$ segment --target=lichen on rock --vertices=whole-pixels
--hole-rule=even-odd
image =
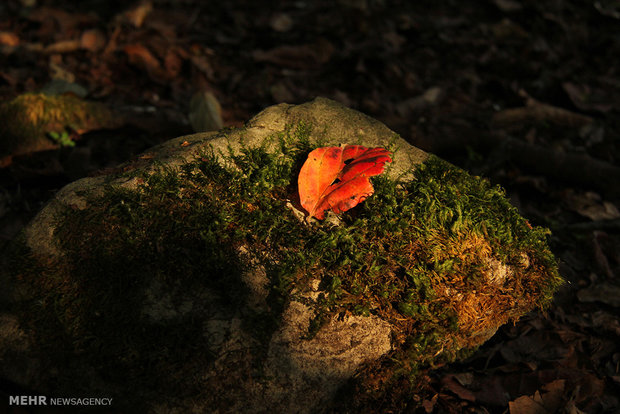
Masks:
[[[65,188],[33,221],[21,238],[20,257],[12,266],[13,306],[29,346],[20,348],[21,354],[36,360],[36,354],[47,351],[50,370],[36,378],[19,378],[19,382],[47,393],[75,391],[112,393],[124,406],[154,411],[170,409],[229,412],[316,412],[340,404],[351,407],[381,397],[397,379],[413,380],[419,369],[452,360],[485,342],[499,326],[549,302],[560,281],[554,259],[546,244],[546,229],[532,228],[508,202],[502,190],[410,145],[375,120],[324,98],[298,106],[284,104],[265,109],[243,128],[178,138],[150,150],[150,160],[130,163],[111,175],[84,179]],[[374,178],[375,195],[339,217],[338,226],[328,222],[309,224],[298,218],[295,180],[306,155],[315,147],[344,143],[386,147],[394,152],[393,163],[383,176]]]

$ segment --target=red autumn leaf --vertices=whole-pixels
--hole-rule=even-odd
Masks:
[[[370,149],[359,145],[348,145],[344,147],[324,147],[313,150],[302,167],[298,179],[298,188],[301,205],[309,213],[309,217],[324,218],[325,211],[330,209],[336,213],[344,212],[352,208],[374,193],[374,189],[369,178],[382,173],[386,162],[391,162],[390,152],[380,147]]]

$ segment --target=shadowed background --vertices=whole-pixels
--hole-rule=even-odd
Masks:
[[[505,187],[512,201],[533,224],[552,228],[551,245],[567,283],[546,315],[531,314],[515,326],[506,326],[466,362],[430,371],[408,406],[419,405],[419,412],[518,412],[534,403],[550,411],[601,413],[620,410],[620,353],[618,349],[620,293],[620,231],[619,194],[620,10],[616,2],[501,0],[473,2],[418,2],[373,0],[230,2],[168,1],[135,2],[7,0],[0,5],[0,101],[7,101],[25,92],[68,92],[86,100],[102,103],[115,112],[109,123],[71,132],[76,146],[13,156],[11,163],[0,170],[0,249],[6,244],[57,190],[67,183],[131,158],[152,145],[192,131],[193,98],[205,97],[206,112],[229,126],[238,126],[267,106],[280,102],[301,103],[323,95],[379,119],[409,142]]]

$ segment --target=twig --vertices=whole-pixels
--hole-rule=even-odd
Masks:
[[[504,137],[502,141],[506,151],[507,156],[521,167],[529,171],[584,186],[594,188],[610,197],[620,196],[620,168],[601,160],[596,159],[584,154],[565,153],[526,143],[511,137]]]
[[[412,142],[423,149],[435,153],[452,153],[468,147],[474,147],[490,149],[494,156],[502,156],[506,160],[510,160],[527,172],[541,175],[557,179],[588,188],[592,188],[609,197],[620,197],[620,168],[607,162],[593,158],[585,154],[565,153],[535,145],[513,138],[502,132],[486,132],[459,124],[460,132],[459,136],[443,135],[428,141],[422,140]]]
[[[575,223],[563,226],[563,230],[564,229],[571,231],[590,231],[599,230],[616,231],[620,230],[620,219],[615,220],[602,220],[587,222],[583,222]]]
[[[493,117],[493,123],[497,126],[503,128],[521,124],[528,121],[547,122],[566,127],[579,128],[593,122],[593,118],[564,109],[543,103],[531,97],[525,91],[520,90],[519,95],[525,99],[526,105],[525,107],[506,109],[497,113]]]

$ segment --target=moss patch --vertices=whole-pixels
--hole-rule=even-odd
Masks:
[[[61,262],[44,264],[35,272],[22,272],[21,277],[35,293],[24,314],[39,316],[28,320],[43,346],[65,349],[67,355],[80,355],[104,378],[118,384],[144,384],[152,390],[173,389],[186,396],[199,391],[204,382],[191,367],[211,363],[207,342],[193,313],[176,312],[169,324],[149,321],[140,307],[147,294],[145,287],[157,283],[169,296],[175,310],[184,306],[176,302],[175,291],[196,292],[196,302],[201,300],[200,291],[217,291],[217,303],[204,303],[206,313],[231,315],[244,304],[246,292],[240,274],[250,266],[241,260],[238,251],[243,247],[265,267],[270,284],[269,307],[261,311],[246,310],[247,329],[255,340],[258,359],[275,328],[284,303],[292,296],[300,298],[314,280],[320,280],[321,293],[315,305],[319,311],[312,326],[315,332],[327,318],[348,313],[379,316],[393,326],[395,351],[378,367],[369,370],[367,389],[386,383],[411,374],[439,359],[452,360],[465,350],[477,346],[488,332],[538,306],[546,305],[561,282],[554,259],[546,244],[547,229],[531,227],[508,202],[502,190],[433,156],[415,169],[412,180],[401,182],[382,176],[374,177],[375,195],[341,216],[341,225],[335,226],[327,221],[309,225],[300,221],[286,204],[296,199],[296,176],[309,151],[322,144],[310,143],[308,127],[301,127],[279,136],[280,152],[272,155],[263,148],[244,148],[240,154],[225,154],[225,167],[217,155],[208,152],[177,170],[161,169],[153,174],[141,176],[138,190],[109,187],[103,196],[92,198],[88,210],[67,211],[55,233],[67,255]],[[504,271],[507,277],[493,279]]]
[[[0,105],[0,156],[12,154],[17,154],[53,148],[57,144],[65,146],[70,145],[69,131],[80,133],[99,128],[110,128],[118,126],[120,121],[117,116],[103,104],[94,102],[87,102],[73,95],[50,96],[36,93],[26,93]]]

